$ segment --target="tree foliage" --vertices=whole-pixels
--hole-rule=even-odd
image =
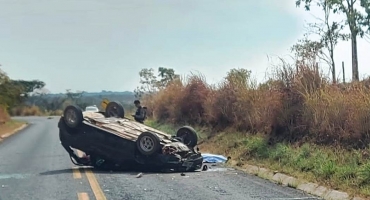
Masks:
[[[25,98],[20,95],[24,92],[20,86],[12,84],[10,81],[4,81],[0,86],[0,105],[4,105],[7,107],[13,107],[20,104],[24,99]]]
[[[318,18],[318,22],[308,24],[308,30],[305,35],[306,37],[313,34],[319,36],[319,42],[321,45],[321,50],[319,55],[318,55],[320,59],[324,61],[330,68],[332,76],[333,83],[336,83],[336,67],[334,59],[334,50],[340,40],[348,40],[349,36],[348,34],[343,34],[342,31],[344,28],[344,23],[340,22],[332,21],[331,18],[334,9],[332,4],[326,0],[321,0],[316,3],[323,9],[324,17],[322,18]]]
[[[26,80],[13,80],[9,78],[5,72],[0,69],[0,105],[4,105],[9,108],[11,108],[18,105],[23,103],[29,96],[29,95],[37,89],[40,89],[44,87],[45,83],[41,81],[37,80],[28,81]]]
[[[19,86],[21,89],[22,87],[23,95],[27,97],[31,94],[35,92],[37,90],[44,88],[45,84],[43,81],[35,80],[30,81],[22,80],[11,80],[12,84]]]
[[[332,13],[337,14],[341,14],[345,16],[345,25],[347,25],[350,31],[350,35],[352,48],[352,79],[358,82],[359,78],[358,66],[357,43],[357,36],[363,37],[365,34],[370,32],[370,0],[320,0],[316,1],[310,0],[296,0],[296,6],[300,7],[303,3],[306,11],[309,11],[312,5],[313,4],[322,8],[327,14]],[[338,22],[333,22],[332,26],[330,26],[327,30],[322,32],[331,34],[330,37],[325,37],[334,39],[333,41],[326,41],[330,47],[330,42],[335,42],[335,38],[332,34],[336,31],[340,30],[341,27]]]
[[[9,78],[5,72],[0,69],[0,85],[7,81],[9,81]]]
[[[170,83],[175,80],[179,78],[179,75],[175,73],[174,69],[170,68],[159,67],[158,70],[158,75],[155,75],[155,72],[153,68],[146,68],[142,69],[139,73],[141,86],[139,86],[134,90],[136,98],[140,98],[144,95],[150,95],[164,88]]]
[[[67,89],[66,92],[66,98],[64,102],[63,100],[63,104],[73,104],[77,105],[82,108],[85,108],[88,104],[87,102],[81,101],[82,96],[83,98],[84,91],[80,91],[72,92],[72,90],[71,89]]]
[[[306,38],[304,39],[300,39],[296,44],[292,46],[291,51],[294,53],[297,67],[298,66],[305,66],[314,67],[316,66],[316,62],[321,58],[324,53],[323,52],[323,44],[320,42],[310,40]]]
[[[166,87],[169,83],[175,79],[179,78],[179,75],[175,74],[175,73],[174,69],[170,68],[159,67],[158,69],[159,75],[158,75],[161,79],[157,82],[159,87],[162,88]]]
[[[228,83],[233,84],[236,86],[240,86],[242,88],[249,88],[250,84],[249,85],[250,81],[251,71],[246,69],[241,68],[239,69],[231,69],[227,74],[226,79]]]
[[[370,27],[369,23],[370,17],[370,0],[319,0],[315,1],[311,0],[296,0],[296,6],[300,7],[303,3],[306,11],[310,11],[312,4],[313,4],[322,8],[327,8],[331,10],[335,14],[344,14],[346,18],[345,24],[349,27],[352,35],[363,37],[366,32],[370,31]],[[361,11],[359,8],[362,8],[362,13]]]

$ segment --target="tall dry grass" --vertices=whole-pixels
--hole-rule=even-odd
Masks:
[[[13,108],[10,110],[10,114],[13,116],[39,116],[43,115],[44,112],[38,107],[36,106],[20,106]]]
[[[261,132],[270,138],[270,144],[283,140],[295,143],[310,142],[323,145],[338,145],[350,148],[360,148],[367,147],[370,141],[369,137],[370,125],[370,92],[367,81],[344,85],[336,85],[330,84],[326,77],[314,68],[303,66],[293,66],[283,63],[283,65],[275,69],[267,82],[257,85],[250,77],[247,71],[243,69],[234,69],[229,72],[224,81],[216,85],[209,85],[202,76],[192,74],[181,80],[177,80],[153,96],[144,98],[144,102],[150,111],[149,115],[161,122],[200,124],[219,129],[223,129],[232,127],[241,132],[252,133]]]

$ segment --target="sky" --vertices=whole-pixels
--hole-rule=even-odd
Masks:
[[[184,1],[164,0],[36,0],[0,0],[0,66],[12,79],[41,80],[46,83],[46,88],[53,93],[65,92],[66,89],[81,90],[90,92],[103,90],[116,91],[133,91],[139,84],[140,78],[138,73],[143,68],[167,67],[182,75],[187,75],[192,72],[203,74],[209,83],[216,83],[222,80],[231,68],[245,68],[252,71],[252,75],[259,81],[263,81],[272,64],[268,57],[288,56],[290,47],[303,36],[305,22],[314,20],[313,15],[319,16],[321,12],[317,9],[307,13],[303,8],[296,8],[294,0],[260,0],[256,1],[236,0],[188,0]],[[341,42],[335,52],[335,60],[338,67],[344,61],[347,80],[351,79],[351,47],[349,42]],[[369,57],[370,42],[359,38],[358,46],[360,78],[370,74]],[[340,69],[337,69],[337,76],[341,77]]]

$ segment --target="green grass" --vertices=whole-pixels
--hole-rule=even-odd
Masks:
[[[361,150],[348,150],[323,147],[306,143],[300,146],[295,146],[285,143],[279,143],[273,146],[268,144],[268,141],[261,135],[251,135],[243,133],[233,132],[221,132],[214,135],[216,136],[206,139],[211,132],[204,128],[195,127],[199,133],[201,140],[200,151],[225,155],[230,157],[240,165],[247,164],[252,164],[264,167],[294,176],[306,180],[319,183],[331,188],[345,191],[351,194],[360,195],[370,197],[370,170],[369,149]],[[149,120],[146,124],[163,131],[173,134],[181,126],[162,124]]]
[[[159,123],[153,120],[147,120],[146,122],[145,120],[145,125],[147,125],[151,127],[155,128],[171,135],[175,135],[177,130],[184,125],[174,125]],[[200,139],[199,141],[203,141],[207,138],[208,134],[207,130],[206,128],[198,127],[197,128],[197,133]]]

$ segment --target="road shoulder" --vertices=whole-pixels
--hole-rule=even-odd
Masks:
[[[22,130],[28,126],[28,123],[23,121],[14,120],[10,120],[12,121],[7,122],[4,124],[0,125],[0,142],[12,135]]]
[[[306,192],[306,193],[322,198],[326,200],[366,200],[358,196],[352,197],[347,193],[342,191],[336,190],[322,186],[316,183],[310,182],[303,179],[296,178],[279,172],[253,165],[245,164],[242,166],[238,166],[237,162],[233,160],[226,165],[245,172],[249,174],[257,176],[264,179],[278,184],[284,186],[289,187]]]

